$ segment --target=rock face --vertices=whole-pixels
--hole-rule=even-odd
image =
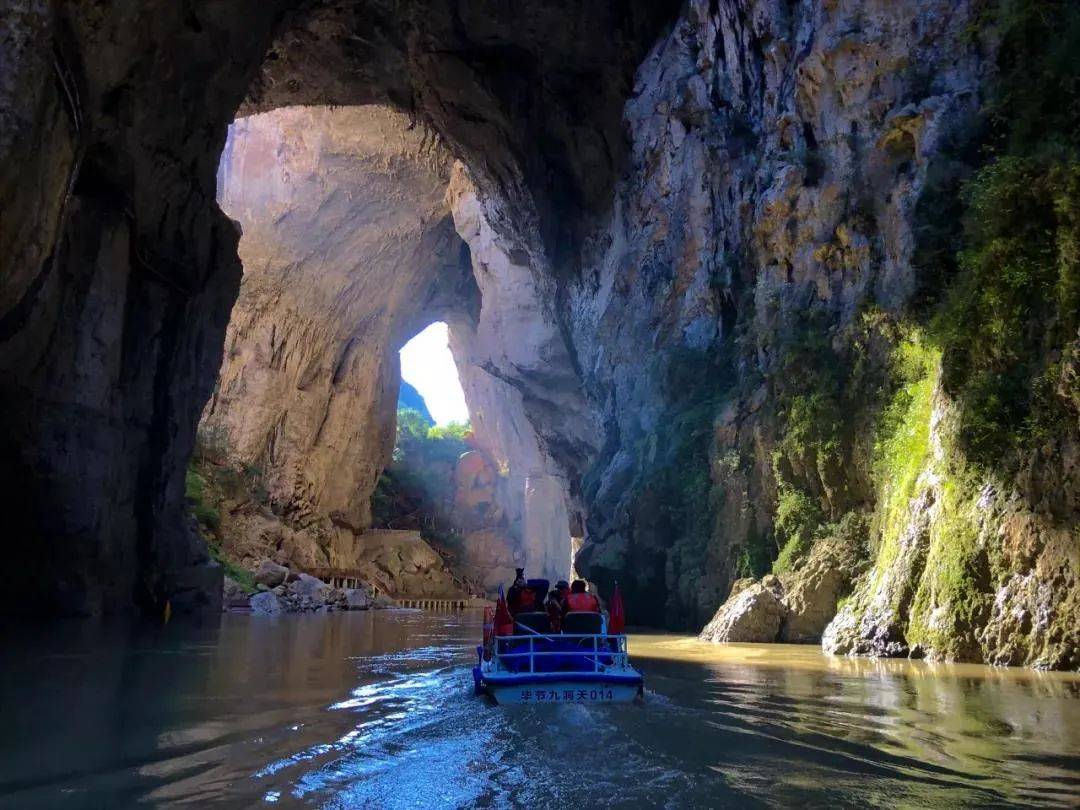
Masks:
[[[773,460],[786,395],[784,359],[800,346],[808,312],[821,314],[819,329],[840,344],[863,302],[887,308],[902,303],[912,290],[913,210],[928,166],[946,131],[978,104],[981,63],[956,43],[969,18],[964,3],[817,3],[786,12],[762,2],[750,14],[693,1],[670,35],[658,45],[639,71],[635,98],[626,106],[633,165],[616,197],[609,246],[594,258],[573,296],[574,332],[580,365],[591,372],[606,401],[610,439],[587,477],[588,535],[578,566],[601,583],[618,573],[633,601],[666,606],[658,619],[687,624],[704,621],[726,593],[744,551],[771,535],[776,490]],[[782,456],[779,467],[837,517],[861,501],[869,488],[864,469],[819,469],[815,459]],[[916,88],[915,63],[940,78]],[[674,496],[684,500],[677,510],[666,506]]]
[[[458,597],[463,595],[462,583],[446,570],[442,559],[420,536],[419,532],[374,530],[361,536],[362,548],[358,556],[358,568],[367,569],[373,572],[372,580],[393,583],[397,593],[410,596],[445,597]]]
[[[258,584],[264,585],[269,588],[273,588],[284,583],[289,574],[289,569],[284,566],[280,565],[269,560],[263,560],[259,565],[254,574],[254,581]]]
[[[239,252],[246,271],[226,337],[226,351],[217,385],[199,428],[209,444],[221,444],[230,463],[258,467],[272,503],[297,523],[332,519],[334,526],[360,531],[370,526],[370,495],[392,449],[399,374],[397,351],[426,319],[438,314],[439,283],[451,290],[470,279],[460,266],[461,249],[443,201],[449,171],[448,156],[436,136],[421,127],[410,128],[407,117],[375,106],[331,111],[323,108],[288,109],[240,120],[232,127],[219,170],[219,196],[223,209],[238,220],[243,230]]]
[[[289,0],[234,0],[196,11],[165,1],[119,7],[27,0],[4,0],[3,82],[0,88],[0,199],[3,209],[0,297],[3,441],[0,477],[12,540],[6,559],[29,574],[4,593],[3,611],[82,613],[140,607],[158,616],[165,605],[214,608],[222,577],[184,516],[183,477],[196,426],[218,371],[225,329],[241,276],[236,230],[215,204],[215,174],[227,127],[247,95],[249,110],[289,105],[393,103],[429,120],[494,188],[512,189],[519,211],[590,211],[604,204],[621,150],[620,111],[633,69],[677,4],[569,1],[522,10],[488,2],[462,9],[455,3],[300,4]],[[545,235],[553,244],[582,230],[579,217],[545,217]],[[340,492],[347,517],[363,517],[364,502]],[[487,82],[493,68],[504,80]]]
[[[399,378],[397,349],[432,319],[450,320],[475,418],[478,454],[460,463],[462,504],[454,511],[464,538],[457,552],[462,572],[491,591],[511,578],[516,564],[553,578],[565,577],[570,555],[563,488],[537,472],[544,463],[517,392],[482,368],[489,358],[476,352],[477,319],[484,309],[465,247],[456,234],[446,199],[450,170],[447,148],[432,132],[383,107],[331,109],[306,107],[284,109],[239,120],[231,129],[219,171],[219,200],[244,229],[239,251],[246,271],[229,328],[219,382],[200,423],[201,441],[233,467],[255,469],[281,522],[256,513],[231,523],[233,534],[274,538],[284,558],[306,567],[353,566],[359,535],[371,525],[370,501],[377,477],[390,460]],[[498,459],[496,470],[482,460]]]
[[[700,634],[701,640],[715,642],[774,642],[777,638],[782,624],[789,613],[781,600],[782,588],[774,578],[766,578],[773,580],[767,583],[755,583],[741,590],[722,606]]]

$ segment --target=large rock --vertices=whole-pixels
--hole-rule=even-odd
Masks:
[[[781,630],[780,641],[788,643],[816,643],[820,641],[826,628],[836,615],[840,601],[850,594],[857,579],[867,567],[866,541],[867,531],[865,519],[860,515],[850,515],[832,536],[821,538],[816,541],[805,559],[798,564],[793,572],[782,576],[784,587],[783,601],[788,613]]]
[[[360,588],[355,589],[346,589],[344,595],[344,610],[366,610],[372,607],[372,600],[366,589]]]
[[[787,643],[814,643],[819,642],[825,629],[836,614],[839,600],[851,589],[851,574],[822,561],[816,561],[792,577],[783,601],[788,611],[779,639]]]
[[[285,611],[285,606],[280,598],[272,592],[261,592],[251,597],[250,601],[250,605],[253,612],[259,614],[275,615]]]
[[[359,553],[359,564],[361,568],[370,570],[371,574],[367,581],[387,580],[393,583],[395,592],[401,596],[416,597],[424,596],[449,598],[464,595],[461,584],[446,567],[442,558],[416,531],[377,530],[366,533],[360,538],[363,545]]]
[[[787,610],[777,594],[783,592],[775,581],[770,580],[769,585],[757,583],[744,588],[721,606],[713,618],[700,634],[700,640],[714,642],[746,642],[767,643],[776,641],[782,624],[787,615]]]
[[[247,607],[249,604],[249,594],[236,581],[225,575],[223,582],[223,609],[234,609]]]
[[[254,581],[258,584],[264,585],[272,589],[285,582],[286,578],[290,572],[288,568],[269,560],[263,560],[254,573]]]
[[[317,578],[301,572],[296,579],[287,584],[287,594],[292,597],[311,600],[313,602],[324,602],[331,589],[328,584]]]

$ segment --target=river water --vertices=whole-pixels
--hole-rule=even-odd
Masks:
[[[630,651],[647,678],[644,706],[494,706],[470,694],[480,615],[383,611],[278,617],[223,615],[220,625],[129,628],[80,622],[39,631],[28,628],[2,642],[3,684],[0,697],[0,805],[15,807],[238,806],[397,807],[720,807],[855,806],[1080,806],[1080,677],[971,666],[828,658],[815,648],[772,645],[706,645],[675,636],[633,636]]]

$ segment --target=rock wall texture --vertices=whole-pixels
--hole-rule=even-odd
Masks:
[[[218,195],[222,208],[242,226],[239,253],[245,272],[226,336],[225,354],[216,387],[199,427],[206,442],[223,444],[232,463],[257,468],[273,505],[295,524],[329,520],[327,531],[358,532],[370,526],[370,495],[392,452],[399,380],[398,349],[458,293],[468,306],[470,273],[443,201],[450,161],[438,138],[423,127],[410,127],[407,117],[378,107],[328,108],[289,108],[238,120],[233,126],[220,163]]]
[[[242,226],[239,254],[245,271],[227,332],[224,357],[217,385],[199,424],[203,446],[232,467],[249,471],[266,490],[292,562],[310,567],[356,568],[368,543],[361,535],[371,526],[370,499],[393,448],[399,383],[398,350],[432,320],[451,320],[469,404],[476,415],[475,445],[495,465],[486,502],[455,505],[454,517],[463,536],[456,553],[459,571],[490,590],[511,579],[515,565],[563,578],[570,563],[564,489],[551,482],[517,391],[483,369],[502,344],[493,337],[484,345],[478,328],[491,311],[509,320],[515,310],[477,289],[468,250],[454,228],[470,226],[458,203],[452,215],[446,194],[452,168],[445,144],[427,128],[386,107],[292,107],[239,119],[230,130],[217,177],[221,207]],[[528,350],[530,339],[514,324],[498,336]],[[264,521],[252,528],[266,536]]]
[[[199,413],[212,386],[228,315],[240,277],[235,228],[213,203],[213,177],[227,122],[221,112],[239,106],[257,70],[258,43],[270,38],[277,16],[256,3],[237,3],[229,15],[207,15],[196,32],[182,7],[171,4],[108,7],[6,0],[0,8],[4,40],[0,188],[2,259],[0,306],[0,409],[5,426],[0,453],[0,482],[10,534],[3,545],[10,565],[27,573],[1,597],[3,612],[82,614],[137,605],[156,614],[170,600],[175,610],[204,603],[214,609],[221,582],[185,515],[183,473]],[[223,51],[238,55],[239,62],[221,61]],[[155,69],[152,65],[183,65],[181,70]]]
[[[737,574],[759,571],[772,559],[800,568],[798,548],[831,539],[852,515],[870,518],[864,551],[873,559],[870,571],[855,583],[829,584],[834,599],[856,589],[824,636],[827,650],[1076,668],[1080,550],[1075,494],[1076,413],[1064,382],[1054,395],[1068,415],[1055,435],[1030,449],[1014,475],[974,467],[957,449],[956,403],[942,385],[935,349],[911,335],[912,311],[926,283],[920,205],[941,192],[941,168],[957,161],[957,141],[970,136],[995,71],[993,28],[981,30],[974,3],[931,3],[689,3],[671,35],[661,41],[639,71],[635,95],[626,106],[632,166],[617,189],[611,226],[567,289],[569,327],[591,403],[602,411],[607,429],[603,449],[581,480],[589,530],[577,566],[601,583],[619,576],[635,604],[654,605],[654,618],[673,624],[700,624],[720,602]]]

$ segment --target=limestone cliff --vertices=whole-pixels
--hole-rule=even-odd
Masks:
[[[830,538],[851,514],[871,516],[864,552],[875,561],[868,575],[831,593],[855,592],[826,634],[827,650],[1074,668],[1080,665],[1080,514],[1077,510],[1075,379],[1055,359],[1074,356],[1075,326],[1074,193],[1067,156],[1041,176],[1039,159],[980,175],[971,205],[997,192],[1013,213],[1012,229],[1047,228],[1018,237],[1017,254],[1051,234],[1045,253],[1016,262],[1043,262],[1050,281],[1028,280],[998,244],[998,273],[1012,273],[1020,298],[1011,300],[991,274],[982,314],[1016,330],[1003,360],[974,386],[972,352],[995,352],[994,335],[967,350],[960,341],[975,330],[957,318],[980,288],[943,294],[952,277],[976,272],[950,264],[947,224],[927,217],[961,215],[955,196],[978,162],[970,144],[1013,125],[979,117],[995,87],[997,36],[1021,40],[1023,60],[1039,60],[1038,14],[1026,23],[1024,4],[1005,5],[988,18],[967,3],[690,4],[673,32],[643,64],[626,115],[634,164],[618,187],[610,229],[583,263],[582,279],[568,283],[570,329],[591,398],[607,417],[606,446],[583,479],[589,534],[577,564],[595,579],[630,581],[634,601],[665,606],[654,618],[671,623],[701,623],[722,600],[736,574],[802,565],[807,547]],[[996,380],[1014,379],[1017,365],[1048,370],[1009,385],[1031,386],[1034,428],[1002,412],[998,397],[1027,401]],[[1041,345],[1024,337],[1040,314],[1051,324]],[[1006,459],[978,454],[997,435]],[[935,351],[943,351],[951,380],[939,376]],[[980,228],[994,228],[992,208],[982,208]]]
[[[233,461],[258,468],[271,500],[291,521],[302,524],[331,519],[326,531],[350,535],[370,525],[370,494],[391,453],[399,376],[397,349],[439,308],[438,293],[470,280],[460,264],[461,248],[442,201],[450,165],[438,138],[422,127],[410,127],[406,117],[377,107],[340,109],[294,108],[238,120],[231,130],[219,170],[219,196],[224,210],[238,220],[242,229],[239,251],[245,272],[227,333],[223,365],[199,429],[208,443],[222,443]]]
[[[412,335],[435,319],[451,320],[468,402],[475,416],[477,446],[496,466],[485,511],[471,510],[456,504],[451,516],[462,539],[454,549],[458,570],[490,591],[511,578],[515,564],[561,578],[570,564],[563,488],[552,484],[517,392],[479,367],[487,359],[477,348],[477,323],[487,311],[509,318],[510,310],[475,286],[468,250],[457,235],[446,198],[451,166],[446,147],[431,131],[384,107],[345,108],[287,108],[238,120],[232,127],[219,168],[219,196],[223,209],[238,220],[242,230],[239,252],[245,273],[226,336],[225,353],[217,385],[200,422],[201,443],[231,466],[254,474],[285,526],[267,528],[262,520],[242,531],[279,535],[292,563],[310,567],[356,568],[368,545],[372,494],[393,448],[399,380],[398,351]],[[448,488],[454,469],[442,471]]]
[[[660,607],[653,618],[684,625],[702,624],[720,602],[737,572],[763,565],[778,554],[773,515],[782,488],[798,492],[831,520],[870,504],[868,412],[848,411],[850,443],[828,458],[796,446],[788,417],[794,405],[813,401],[816,380],[859,360],[848,348],[874,340],[859,330],[869,307],[898,314],[913,293],[914,209],[931,163],[949,133],[979,106],[984,67],[978,46],[963,44],[973,13],[966,4],[934,3],[710,4],[690,2],[672,34],[660,42],[638,72],[636,94],[626,107],[633,162],[617,193],[610,232],[570,292],[572,325],[580,365],[591,374],[594,401],[604,403],[610,426],[605,450],[585,479],[589,533],[580,565],[602,579],[630,570],[636,599]]]

